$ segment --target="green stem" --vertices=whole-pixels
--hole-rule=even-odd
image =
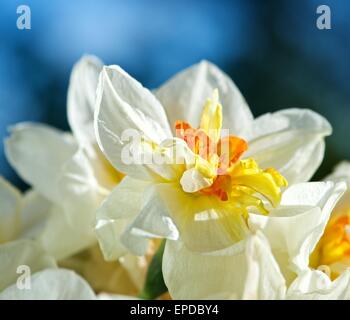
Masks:
[[[148,269],[147,273],[144,287],[140,294],[139,293],[139,298],[144,299],[150,300],[155,299],[161,295],[167,292],[168,290],[164,282],[162,271],[162,262],[163,256],[166,240],[163,240],[154,256],[153,257]]]

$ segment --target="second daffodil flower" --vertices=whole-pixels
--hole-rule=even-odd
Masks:
[[[116,169],[127,175],[103,203],[97,214],[96,232],[105,258],[109,260],[116,259],[128,251],[141,255],[146,251],[149,238],[166,238],[172,240],[181,240],[187,249],[193,252],[210,253],[230,247],[244,239],[250,232],[248,217],[251,212],[263,218],[279,205],[283,188],[287,187],[287,181],[292,184],[309,180],[322,161],[324,153],[324,137],[331,133],[331,127],[323,117],[309,110],[301,109],[288,109],[254,119],[244,99],[230,78],[213,65],[204,61],[178,74],[153,93],[145,88],[118,66],[104,67],[101,72],[97,93],[95,120],[96,135],[100,148]]]
[[[0,231],[5,230],[0,236],[0,242],[15,240],[19,237],[34,239],[63,266],[74,269],[87,279],[97,292],[103,291],[127,294],[135,294],[142,288],[147,264],[146,258],[129,255],[118,263],[106,263],[99,251],[94,230],[95,212],[102,201],[124,176],[114,169],[99,149],[94,133],[94,104],[98,77],[103,65],[100,60],[92,56],[84,56],[73,68],[68,91],[67,112],[72,134],[63,132],[43,124],[29,123],[19,124],[11,128],[11,134],[5,144],[6,155],[10,163],[17,172],[32,188],[24,197],[24,212],[26,220],[30,219],[31,228],[13,237],[9,223],[16,227],[22,222],[15,211],[7,216],[0,216]],[[1,224],[6,217],[7,223]],[[0,185],[5,184],[0,178]],[[22,201],[19,192],[17,197]],[[12,238],[7,237],[11,233]]]

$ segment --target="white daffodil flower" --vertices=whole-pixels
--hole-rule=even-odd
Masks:
[[[95,120],[96,136],[101,149],[113,166],[127,175],[103,203],[97,214],[96,232],[105,257],[109,260],[116,259],[128,251],[142,256],[148,246],[146,238],[164,238],[183,241],[188,249],[198,252],[212,252],[229,247],[245,238],[250,231],[247,221],[249,212],[259,212],[262,218],[280,203],[281,188],[286,186],[286,179],[291,183],[307,181],[319,166],[324,154],[324,137],[331,133],[331,127],[323,117],[309,110],[301,109],[288,109],[254,119],[244,99],[230,78],[209,62],[204,61],[178,74],[157,90],[153,94],[119,67],[115,66],[104,67],[101,72],[97,93]]]
[[[44,251],[40,245],[30,240],[17,240],[0,245],[0,300],[89,300],[96,299],[95,294],[86,281],[72,271],[57,268],[55,260]]]
[[[68,116],[73,132],[73,136],[42,124],[24,123],[11,128],[11,136],[6,140],[5,149],[8,160],[21,177],[31,186],[36,193],[50,201],[52,205],[46,227],[38,238],[46,250],[59,259],[68,257],[94,244],[95,238],[92,226],[95,212],[101,201],[119,181],[121,177],[109,164],[107,160],[100,154],[93,136],[93,107],[98,75],[102,67],[102,63],[94,57],[85,57],[73,68],[68,94]]]
[[[319,241],[316,248],[312,254],[310,263],[312,267],[321,269],[323,271],[332,279],[336,279],[350,268],[350,192],[349,189],[342,197],[333,211],[330,219],[327,224],[326,228],[322,237]],[[326,179],[337,182],[340,181],[345,181],[349,187],[350,183],[350,163],[344,161],[337,166],[332,174],[326,177]]]
[[[41,249],[42,245],[37,242],[28,240],[33,239],[43,232],[49,232],[46,226],[52,204],[32,190],[23,195],[17,189],[0,176],[0,246],[1,264],[5,268],[1,270],[0,288],[2,280],[9,284],[15,276],[18,266],[29,263],[32,272],[47,268],[56,267],[55,259]],[[94,246],[87,250],[58,262],[58,265],[62,268],[73,270],[85,279],[96,292],[103,292],[106,297],[109,293],[113,293],[136,296],[142,288],[148,263],[146,258],[140,258],[127,255],[118,262],[109,263],[105,262],[98,247]],[[71,272],[58,270],[59,272],[49,271],[39,278],[43,281],[51,281],[51,274],[54,282],[57,274],[57,281],[63,281],[65,285],[72,279],[75,286],[75,276]],[[12,292],[7,298],[32,299],[39,297],[31,292],[19,292],[14,285],[12,290],[6,292]],[[48,295],[52,299],[61,297]],[[52,291],[53,294],[59,294],[59,292]],[[53,239],[53,241],[60,241],[60,239]],[[69,299],[69,295],[64,298]],[[10,252],[9,256],[5,256]]]
[[[163,259],[163,275],[170,294],[175,299],[204,299],[208,296],[219,297],[223,299],[238,298],[270,299],[295,297],[303,292],[311,297],[313,293],[321,295],[338,286],[344,286],[343,281],[332,282],[329,276],[327,281],[323,281],[325,275],[321,271],[309,269],[309,259],[323,233],[333,208],[346,189],[345,183],[322,182],[298,183],[287,189],[283,194],[280,206],[270,212],[269,216],[265,216],[253,214],[249,214],[249,226],[258,233],[263,233],[269,250],[263,248],[261,255],[265,260],[261,260],[258,266],[247,266],[246,256],[254,261],[256,253],[248,253],[250,235],[245,240],[225,250],[210,254],[200,254],[189,251],[181,241],[167,241]],[[243,296],[244,283],[251,287],[248,296]],[[343,279],[347,279],[344,290],[350,287],[349,274],[344,274]],[[316,285],[320,285],[318,292],[312,292]],[[254,268],[250,274],[246,275],[250,268]],[[255,280],[261,284],[252,285]],[[272,252],[269,258],[267,251]],[[287,296],[281,292],[288,292]]]
[[[73,135],[42,124],[24,123],[11,127],[11,134],[5,143],[7,158],[16,171],[33,189],[24,195],[24,210],[23,214],[33,228],[25,227],[25,233],[17,236],[33,239],[40,243],[47,252],[58,260],[60,265],[74,269],[89,281],[96,291],[104,291],[125,294],[136,294],[141,290],[147,268],[147,257],[127,256],[117,263],[107,264],[98,252],[96,236],[94,230],[95,212],[102,201],[124,176],[114,169],[99,149],[94,133],[94,103],[99,73],[103,63],[93,56],[85,56],[73,68],[69,85],[67,106],[68,118]],[[1,237],[14,232],[5,221],[0,223]],[[12,220],[14,228],[17,215],[4,210],[0,215],[8,214],[8,218]],[[21,197],[17,190],[12,197]],[[101,272],[92,272],[91,267]]]

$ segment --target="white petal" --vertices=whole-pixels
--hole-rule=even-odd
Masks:
[[[350,270],[347,270],[334,281],[332,282],[327,275],[320,271],[314,270],[308,270],[301,274],[291,285],[288,290],[287,295],[288,299],[317,300],[350,300]]]
[[[249,142],[249,148],[244,157],[253,157],[259,164],[263,168],[273,167],[281,172],[287,179],[290,185],[299,182],[308,181],[313,175],[319,166],[324,156],[324,137],[331,134],[332,129],[327,120],[318,114],[310,110],[304,109],[287,109],[271,114],[266,114],[256,119],[252,124],[251,131],[246,137]]]
[[[347,183],[348,189],[347,191],[340,200],[335,209],[337,212],[341,212],[350,208],[350,188],[349,190],[350,182],[350,162],[346,161],[343,161],[336,166],[333,172],[324,179],[324,180],[329,181],[339,182],[340,181],[344,181]]]
[[[74,135],[80,143],[88,143],[96,141],[94,133],[94,125],[93,127],[96,92],[99,74],[103,66],[102,62],[96,56],[83,56],[74,66],[71,74],[68,92],[67,104],[68,120]]]
[[[175,226],[179,231],[179,236],[189,250],[200,252],[208,252],[220,250],[229,247],[246,237],[248,229],[242,218],[232,213],[218,198],[198,195],[194,196],[183,191],[181,186],[175,183],[163,183],[154,186],[158,189],[153,195],[159,199],[154,200],[157,205],[157,209],[163,217],[170,217]]]
[[[291,281],[295,272],[300,272],[308,268],[309,256],[314,249],[323,232],[333,208],[345,189],[344,184],[340,183],[335,185],[330,182],[327,183],[320,182],[316,183],[304,183],[293,186],[285,191],[282,198],[281,206],[271,212],[269,216],[251,214],[249,218],[249,226],[254,230],[261,229],[268,239],[275,255],[287,280]]]
[[[47,254],[37,243],[27,240],[19,240],[0,245],[0,293],[5,288],[16,282],[18,278],[23,272],[19,270],[17,274],[18,267],[25,265],[29,267],[31,273],[47,268],[52,268],[56,266],[54,259]]]
[[[96,234],[102,251],[106,260],[110,261],[117,259],[127,251],[126,247],[121,243],[121,237],[141,209],[142,203],[142,195],[145,189],[149,184],[143,181],[134,179],[126,176],[122,181],[111,193],[102,204],[96,214],[97,221],[95,228]],[[143,238],[139,237],[139,241],[144,242]]]
[[[93,231],[93,225],[87,227],[84,220],[80,225],[79,216],[76,216],[77,218],[73,224],[67,218],[62,208],[57,206],[52,206],[49,216],[41,232],[33,238],[40,243],[50,255],[54,256],[57,260],[66,258],[94,244],[96,241]]]
[[[14,285],[4,290],[0,295],[0,300],[94,300],[96,297],[93,291],[85,280],[73,272],[65,269],[46,269],[48,270],[41,271],[33,275],[31,279],[31,288],[27,290],[18,289],[16,285]]]
[[[283,298],[285,290],[284,280],[274,259],[267,243],[261,236],[254,235],[248,238],[244,250],[232,255],[217,255],[217,256],[198,254],[188,250],[178,241],[167,241],[163,258],[163,275],[170,294],[175,299],[276,299]]]
[[[100,192],[98,184],[93,173],[92,166],[83,149],[79,149],[73,156],[63,164],[58,178],[56,183],[57,195],[65,201],[56,202],[51,209],[45,225],[40,233],[36,238],[40,241],[47,250],[58,259],[65,258],[92,245],[96,242],[95,232],[93,226],[95,219],[95,213],[101,202],[104,197]]]
[[[100,192],[99,186],[93,171],[93,167],[84,149],[79,149],[62,167],[58,181],[57,181],[59,193],[64,202],[60,203],[64,211],[68,221],[73,225],[78,223],[83,228],[85,227],[86,232],[93,234],[92,228],[95,218],[95,212],[106,195]]]
[[[257,234],[250,237],[247,242],[246,254],[247,264],[247,272],[245,288],[243,295],[243,299],[269,300],[284,299],[286,290],[285,280],[275,259],[271,251],[271,249],[267,240],[259,231]]]
[[[20,231],[20,213],[22,205],[22,197],[19,191],[13,186],[3,178],[0,175],[0,243],[12,240],[17,236]]]
[[[143,202],[144,204],[140,212],[137,216],[133,222],[130,227],[131,232],[135,235],[152,238],[165,238],[173,240],[177,240],[179,236],[179,233],[171,218],[167,214],[167,212],[163,205],[165,205],[159,197],[158,191],[156,186],[150,186],[145,192]]]
[[[138,133],[143,135],[150,140],[159,143],[166,139],[171,137],[171,133],[164,109],[157,99],[150,92],[118,66],[112,66],[108,67],[104,67],[101,73],[98,86],[97,95],[95,121],[95,127],[97,139],[101,149],[114,166],[119,170],[129,174],[133,174],[130,170],[130,166],[125,164],[121,156],[122,148],[129,140],[128,132],[133,129]]]
[[[48,220],[50,216],[50,211],[53,204],[35,191],[31,190],[24,195],[23,202],[23,208],[21,214],[21,232],[20,237],[34,239],[38,237],[41,233],[45,227]]]
[[[205,188],[211,186],[213,182],[213,179],[209,179],[203,176],[197,169],[193,168],[192,168],[185,171],[181,178],[180,183],[182,187],[185,192],[193,193]]]
[[[176,120],[183,120],[188,122],[194,127],[198,127],[205,102],[207,98],[211,97],[214,89],[218,89],[220,97],[220,101],[223,107],[223,129],[228,129],[231,135],[237,135],[248,126],[249,126],[253,118],[249,108],[246,102],[238,89],[231,79],[217,67],[208,61],[203,61],[177,74],[156,91],[156,95],[163,105],[166,110],[171,127],[174,125]]]
[[[21,124],[11,128],[11,136],[6,140],[5,149],[8,160],[23,179],[51,201],[61,201],[57,194],[56,183],[63,165],[75,153],[76,146],[71,137],[64,133],[44,125],[34,124]]]

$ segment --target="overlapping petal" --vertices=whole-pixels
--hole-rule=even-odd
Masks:
[[[252,157],[258,162],[261,167],[274,167],[286,178],[290,185],[295,183],[308,181],[313,175],[319,166],[324,156],[324,138],[332,133],[332,129],[327,120],[318,114],[308,109],[287,109],[270,114],[266,114],[254,120],[246,137],[249,143],[249,148],[244,157]]]
[[[75,137],[81,144],[86,145],[96,142],[96,139],[94,133],[94,113],[96,92],[99,74],[103,66],[102,62],[96,56],[83,56],[74,66],[71,74],[67,99],[67,114],[69,123]]]
[[[0,293],[0,300],[95,300],[96,297],[93,291],[85,280],[73,272],[65,269],[47,269],[42,271],[41,271],[34,274],[31,279],[31,288],[28,290],[21,290],[15,285],[10,286]]]
[[[16,282],[19,276],[19,273],[17,273],[18,267],[24,265],[30,268],[30,272],[33,273],[48,268],[54,268],[56,264],[53,258],[44,251],[41,246],[34,242],[29,240],[19,240],[0,245],[0,291]]]
[[[165,112],[161,104],[150,92],[118,66],[111,66],[109,67],[104,67],[100,76],[97,94],[95,121],[96,136],[100,147],[106,156],[117,169],[132,176],[138,177],[140,175],[147,178],[149,176],[142,170],[137,174],[126,165],[121,157],[121,150],[130,138],[125,130],[135,129],[137,133],[154,142],[160,143],[167,138],[171,138],[171,132]]]
[[[0,176],[0,243],[12,240],[19,234],[20,230],[20,221],[21,217],[22,201],[20,192],[8,182]]]
[[[5,147],[7,158],[11,164],[19,174],[27,183],[31,185],[39,192],[53,202],[59,202],[62,200],[58,197],[57,184],[63,164],[72,157],[77,148],[76,144],[71,136],[60,131],[41,124],[21,124],[11,128],[11,136],[6,140]]]
[[[253,118],[249,108],[246,102],[238,89],[231,79],[215,65],[207,61],[203,61],[177,74],[157,90],[156,89],[155,95],[163,105],[166,111],[171,126],[173,126],[177,120],[184,120],[193,125],[193,127],[198,127],[205,101],[211,96],[214,89],[218,89],[220,96],[220,100],[223,107],[223,123],[222,127],[229,130],[231,135],[236,135],[244,130],[252,122]]]
[[[185,247],[180,241],[167,241],[163,259],[163,271],[164,279],[172,298],[177,299],[278,299],[284,298],[285,290],[285,281],[273,256],[267,242],[261,234],[249,236],[245,243],[238,248],[234,254],[216,255],[205,255],[192,252]]]
[[[345,192],[346,188],[345,183],[319,182],[297,184],[287,189],[283,194],[280,207],[272,211],[269,216],[250,214],[249,221],[250,227],[254,230],[262,230],[268,239],[270,243],[277,260],[281,266],[287,281],[291,281],[296,274],[308,268],[310,254],[314,249],[323,232],[333,208],[341,196]]]

